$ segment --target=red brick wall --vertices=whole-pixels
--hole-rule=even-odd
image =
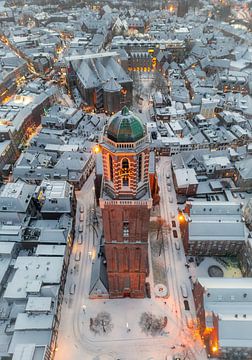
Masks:
[[[102,211],[103,222],[105,243],[113,241],[122,242],[124,241],[123,234],[123,222],[128,220],[129,224],[129,234],[128,241],[133,242],[137,241],[146,242],[148,241],[148,230],[149,226],[150,210],[144,205],[123,206],[121,205],[106,205]]]
[[[195,303],[196,315],[199,323],[199,327],[201,335],[201,337],[204,333],[205,327],[205,311],[204,307],[203,300],[204,289],[199,282],[196,282],[194,286],[193,293]]]
[[[105,254],[106,256],[110,298],[127,296],[134,297],[144,297],[145,279],[148,272],[148,234],[150,211],[145,205],[124,206],[116,205],[106,205],[102,211],[104,228],[105,248]],[[123,221],[129,221],[129,237],[123,237]]]

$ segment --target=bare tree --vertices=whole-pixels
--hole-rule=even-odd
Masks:
[[[113,325],[111,320],[111,316],[109,313],[105,312],[99,312],[95,318],[90,318],[90,330],[96,334],[103,335],[107,334],[108,333],[112,331]]]
[[[163,230],[165,229],[169,231],[171,231],[171,227],[170,224],[166,223],[165,219],[164,219],[160,216],[159,215],[156,219],[156,221],[151,222],[150,226],[150,230],[155,231],[156,231],[156,244],[158,245],[159,251],[159,257],[161,254],[162,247],[164,247],[164,243]]]
[[[149,335],[149,334],[153,336],[160,334],[167,324],[167,317],[157,316],[149,312],[146,312],[142,313],[139,324],[143,332]]]

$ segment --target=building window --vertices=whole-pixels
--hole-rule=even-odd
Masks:
[[[109,163],[110,175],[110,179],[113,183],[113,160],[111,155],[109,155]]]
[[[143,161],[142,154],[140,154],[138,158],[138,180],[139,182],[142,181],[142,165]]]
[[[122,180],[123,186],[129,186],[129,163],[128,158],[127,160],[126,158],[122,160]]]
[[[129,237],[129,223],[128,221],[124,221],[123,224],[123,237]]]

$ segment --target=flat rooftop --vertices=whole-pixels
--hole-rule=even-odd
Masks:
[[[64,259],[61,257],[33,256],[19,256],[16,261],[14,267],[16,271],[12,279],[8,284],[4,294],[4,298],[9,299],[26,299],[29,292],[39,293],[42,285],[60,284],[61,278],[61,273]]]

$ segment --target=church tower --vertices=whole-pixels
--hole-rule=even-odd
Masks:
[[[120,112],[116,113],[105,127],[102,141],[100,145],[102,154],[103,172],[103,178],[99,202],[102,213],[104,233],[104,243],[109,289],[110,298],[130,297],[135,298],[143,298],[145,294],[145,280],[148,273],[148,232],[152,202],[149,185],[149,143],[146,130],[141,120],[125,107]]]

